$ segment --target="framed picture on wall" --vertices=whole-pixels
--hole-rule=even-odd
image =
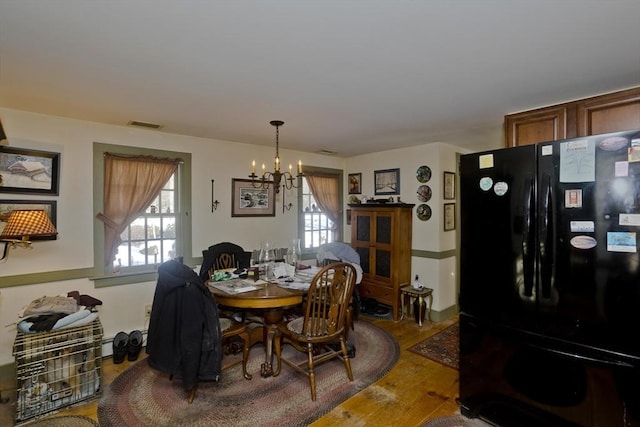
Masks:
[[[378,170],[374,171],[374,183],[375,187],[374,191],[375,195],[395,195],[400,194],[400,169],[394,169]]]
[[[455,203],[444,204],[444,231],[450,231],[455,229],[456,224],[456,220]]]
[[[446,200],[451,200],[455,199],[456,195],[455,180],[455,173],[451,172],[444,172],[443,183],[443,198]]]
[[[267,188],[255,188],[253,180],[241,179],[232,179],[232,217],[247,217],[270,216],[275,216],[275,194],[273,182],[268,182]],[[256,185],[262,182],[256,180]]]
[[[0,200],[0,232],[1,234],[10,215],[13,210],[43,210],[49,218],[54,227],[57,227],[57,205],[56,201],[50,200]],[[57,236],[30,236],[30,240],[56,240]]]
[[[0,146],[0,192],[14,193],[58,195],[60,155],[59,153],[25,149],[5,146]]]
[[[363,174],[359,173],[348,174],[348,194],[361,194],[361,187],[362,175]]]

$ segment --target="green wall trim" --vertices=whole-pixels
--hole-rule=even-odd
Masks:
[[[157,282],[157,271],[147,271],[145,272],[124,274],[105,277],[101,277],[89,278],[94,281],[95,288],[99,288],[145,282]]]
[[[439,252],[419,250],[414,249],[412,252],[412,257],[426,258],[433,259],[443,259],[452,257],[456,255],[456,249],[445,251]]]
[[[0,288],[28,285],[34,284],[86,278],[92,277],[94,274],[94,267],[90,267],[86,268],[52,271],[19,275],[7,276],[2,276],[1,281]]]
[[[95,277],[94,267],[87,268],[53,271],[20,275],[8,276],[3,276],[0,284],[0,288],[18,286],[77,279],[84,278],[88,278],[95,281],[96,287],[116,286],[130,283],[154,281],[157,280],[157,272],[149,272],[142,274],[134,274],[118,276],[112,276],[108,278],[101,278]],[[445,259],[456,255],[456,251],[452,250],[439,252],[419,250],[412,250],[412,257],[435,259]],[[202,262],[202,257],[195,257],[190,260],[184,260],[189,265],[196,265]],[[315,253],[310,254],[303,254],[303,259],[315,259]]]

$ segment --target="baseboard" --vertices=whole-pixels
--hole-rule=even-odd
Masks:
[[[444,321],[450,319],[459,313],[459,308],[457,304],[440,311],[432,310],[431,315],[431,320],[435,323],[439,323]]]

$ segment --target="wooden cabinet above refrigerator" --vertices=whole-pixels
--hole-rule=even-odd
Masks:
[[[507,115],[504,120],[506,147],[511,147],[555,140],[598,134],[627,130],[640,129],[640,87],[626,90],[523,112]]]

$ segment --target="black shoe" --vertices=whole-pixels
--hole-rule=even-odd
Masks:
[[[119,364],[123,362],[128,350],[129,340],[129,335],[123,332],[118,332],[113,341],[113,364]]]
[[[349,341],[346,341],[347,353],[349,358],[355,358],[356,354],[356,346]],[[328,344],[328,345],[332,350],[340,352],[341,350],[341,346],[339,342],[333,342]]]
[[[128,361],[136,361],[142,348],[143,338],[141,331],[137,330],[133,330],[129,335],[128,346]]]

